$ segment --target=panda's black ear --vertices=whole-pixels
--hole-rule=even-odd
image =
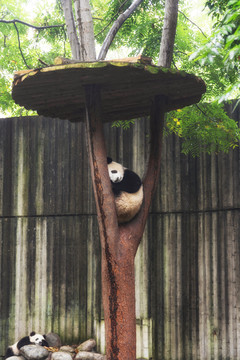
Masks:
[[[30,336],[34,336],[36,334],[34,330],[33,332],[30,333]]]
[[[44,339],[46,339],[46,335],[45,334],[43,335]]]
[[[112,158],[108,157],[107,158],[107,164],[110,164],[112,162]]]

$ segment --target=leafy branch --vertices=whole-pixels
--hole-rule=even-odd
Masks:
[[[228,152],[230,148],[234,148],[239,146],[240,134],[240,130],[236,121],[228,117],[223,107],[216,103],[206,104],[201,103],[201,107],[198,105],[187,107],[181,110],[172,111],[172,112],[168,114],[166,123],[165,134],[174,133],[182,138],[182,151],[185,155],[190,154],[194,157],[199,156],[201,152],[211,153]]]
[[[28,69],[30,69],[29,65],[28,65],[21,48],[21,44],[19,31],[16,23],[18,23],[35,29],[39,31],[47,29],[56,28],[64,28],[65,24],[54,25],[40,26],[36,26],[20,20],[18,19],[8,20],[0,19],[0,23],[11,24],[13,24],[15,28],[17,34],[18,42],[18,47],[23,60],[25,65]]]

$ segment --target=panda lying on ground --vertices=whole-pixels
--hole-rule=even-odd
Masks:
[[[112,190],[114,194],[117,214],[118,219],[118,223],[122,223],[129,222],[139,211],[141,207],[143,199],[143,186],[140,177],[134,172],[130,170],[125,168],[120,164],[116,162],[112,161],[112,159],[108,157],[107,159],[109,176],[111,181],[112,186]]]
[[[48,346],[45,335],[37,334],[35,332],[31,332],[29,336],[26,336],[24,337],[14,344],[8,347],[7,351],[6,352],[5,359],[15,355],[20,355],[20,348],[26,345],[35,344],[35,345]]]

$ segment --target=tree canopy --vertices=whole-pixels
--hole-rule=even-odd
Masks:
[[[239,97],[239,54],[240,50],[239,35],[239,13],[240,3],[236,0],[209,1],[205,3],[209,11],[209,23],[213,22],[212,34],[208,35],[201,27],[201,23],[195,23],[191,18],[191,12],[187,2],[182,2],[179,7],[178,14],[178,22],[173,54],[172,66],[178,69],[187,71],[203,78],[207,85],[207,92],[199,105],[168,114],[165,134],[173,132],[183,138],[183,151],[196,156],[202,151],[213,152],[226,151],[230,148],[237,146],[240,135],[237,124],[224,113],[223,106],[213,102]],[[15,105],[11,97],[11,84],[14,71],[26,68],[34,68],[46,66],[53,63],[55,57],[60,56],[71,58],[71,48],[68,40],[62,4],[59,0],[36,2],[34,7],[28,9],[30,2],[26,0],[17,3],[13,1],[3,0],[0,12],[0,69],[1,73],[0,82],[0,101],[1,113],[7,116],[33,114]],[[119,29],[111,45],[111,50],[121,53],[121,57],[133,56],[140,54],[152,57],[154,64],[158,63],[160,41],[163,27],[164,11],[164,2],[155,0],[149,1],[140,1],[135,10]],[[93,0],[91,4],[96,47],[98,53],[105,38],[114,23],[134,2],[127,0],[120,2],[116,0]],[[113,53],[111,57],[120,57]]]

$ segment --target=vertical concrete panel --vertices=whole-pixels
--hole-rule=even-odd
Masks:
[[[36,244],[35,269],[35,309],[33,323],[33,328],[41,333],[45,333],[46,328],[47,306],[47,260],[47,218],[37,219],[35,224],[36,228]]]
[[[27,268],[27,239],[28,218],[17,218],[16,239],[16,258],[15,279],[16,283],[15,288],[15,334],[15,340],[23,336],[28,333],[27,329],[28,309],[29,309],[27,301],[27,272],[29,271]],[[17,204],[21,205],[21,201]]]

